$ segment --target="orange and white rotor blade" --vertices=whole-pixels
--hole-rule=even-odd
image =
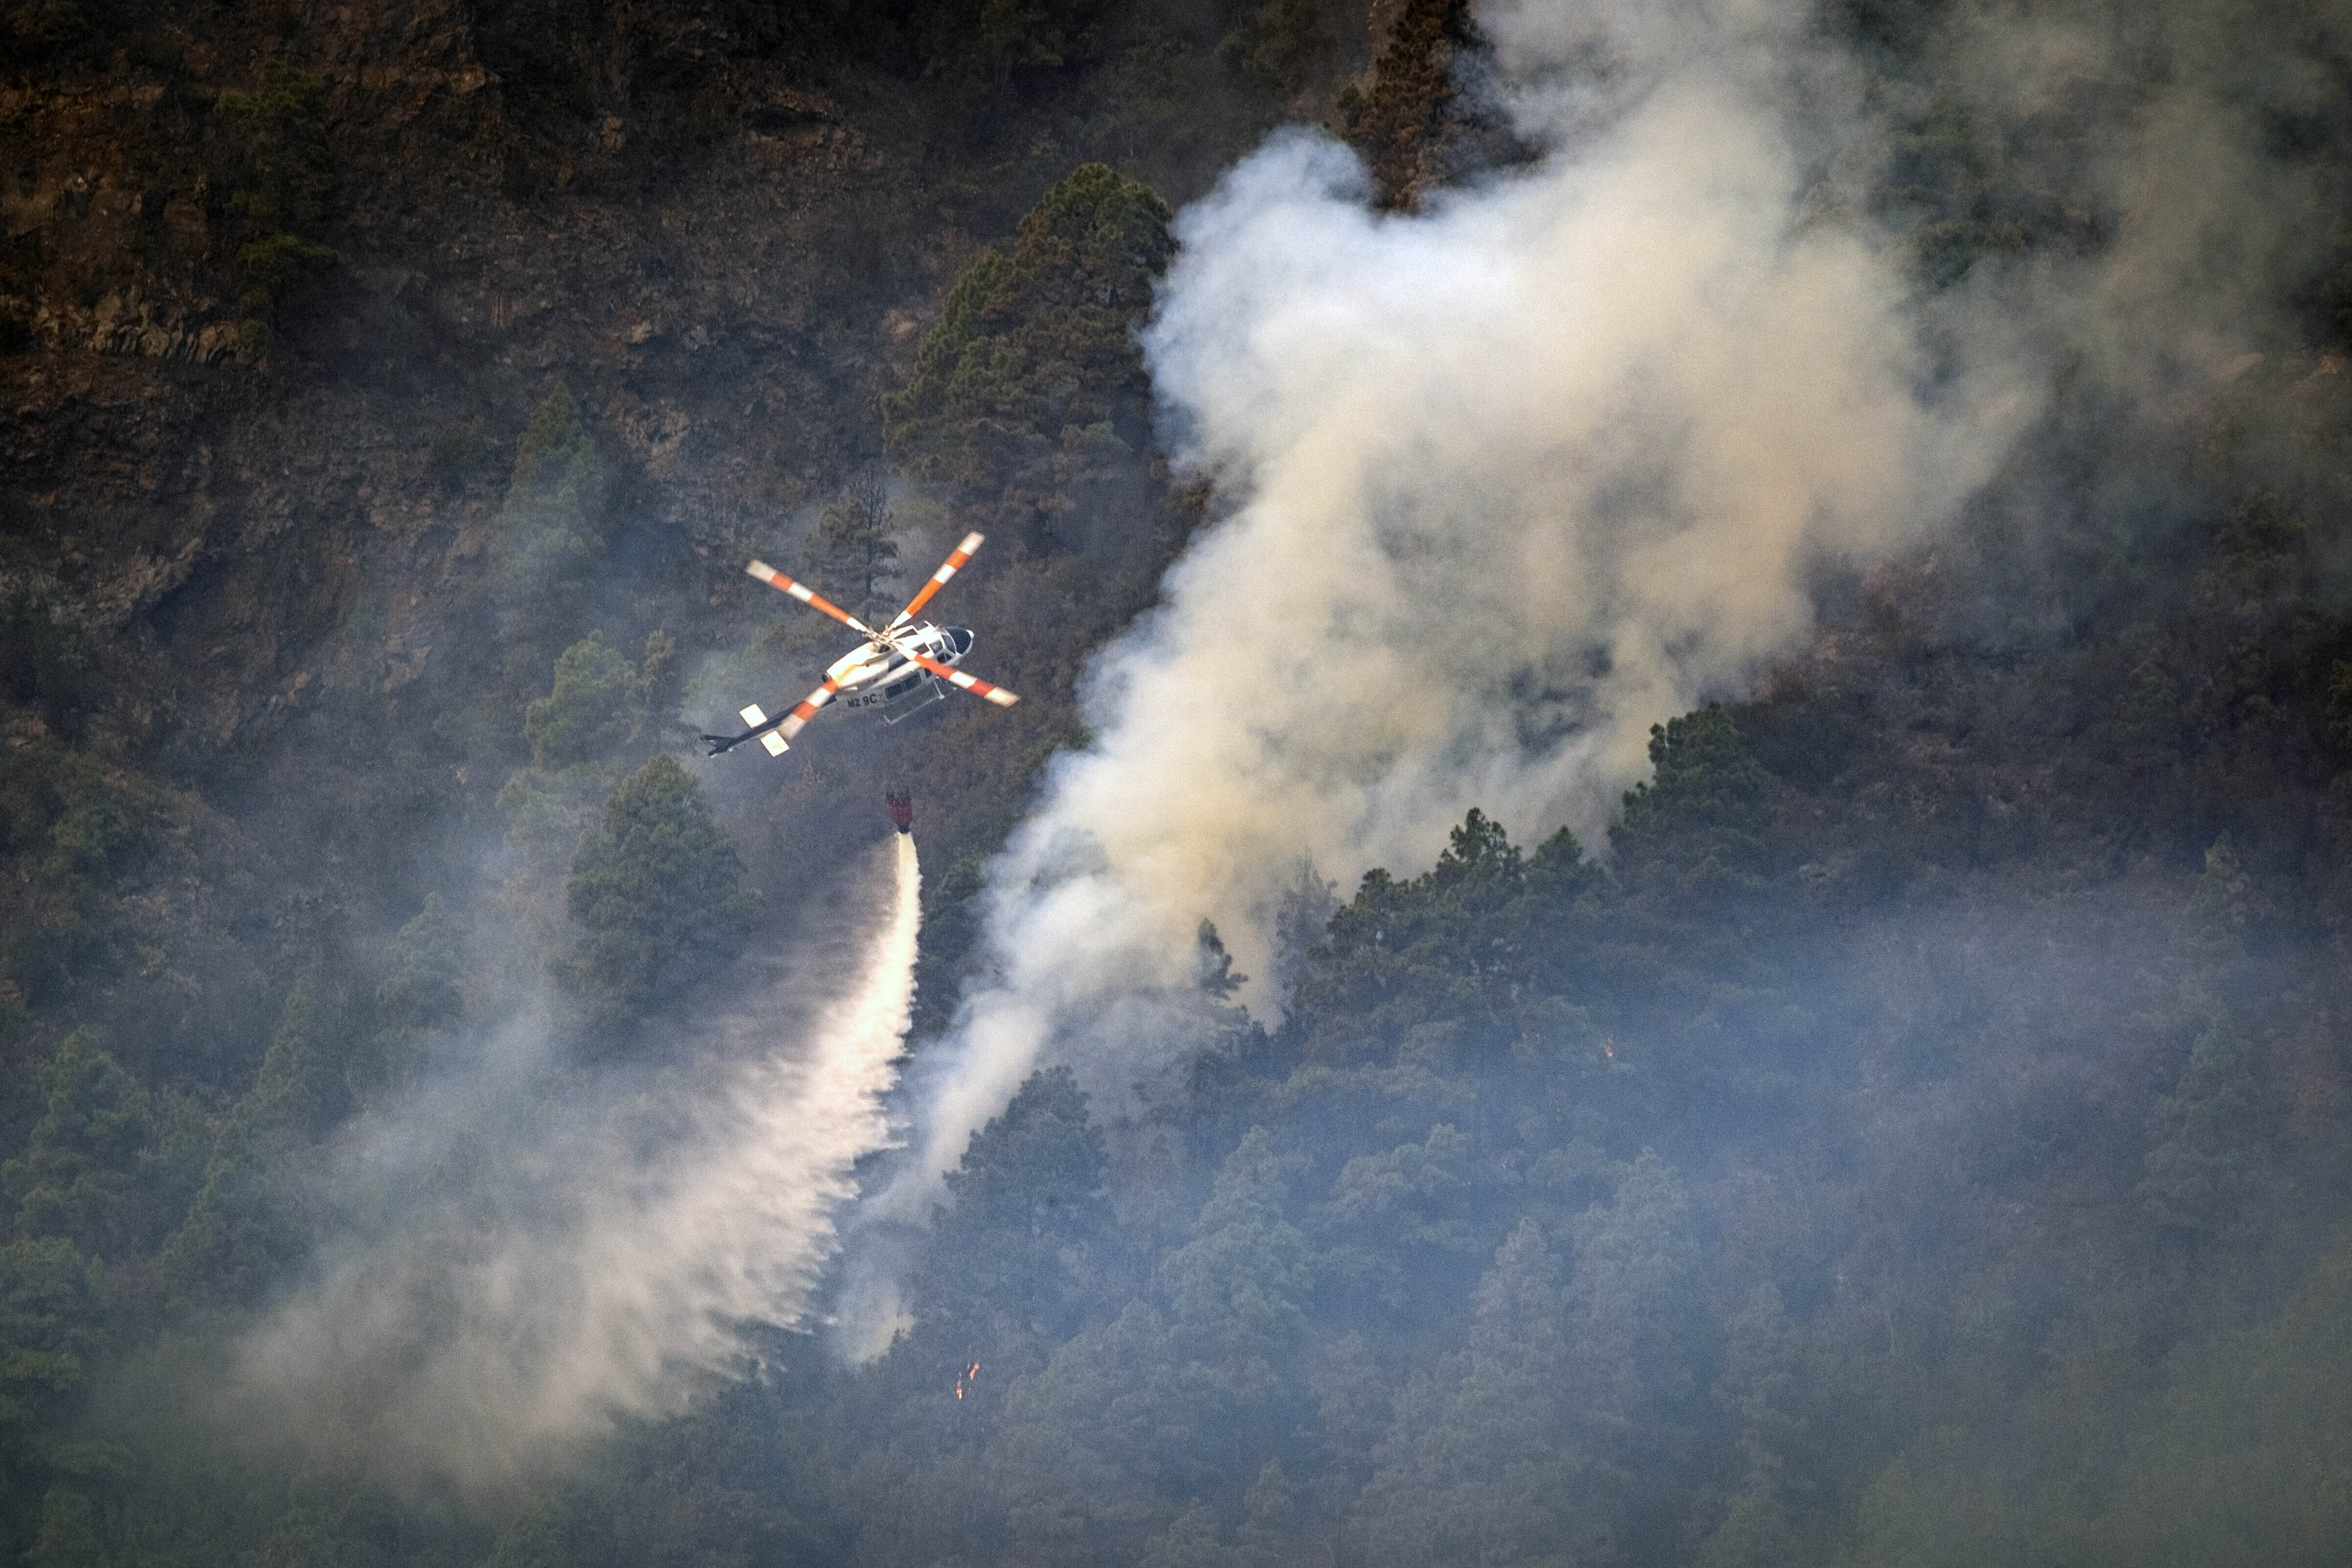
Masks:
[[[998,706],[1009,707],[1020,700],[1017,695],[1005,688],[994,685],[903,646],[898,646],[898,651],[926,670]]]
[[[969,533],[907,606],[889,624],[894,629],[910,620],[970,559],[984,542],[984,535],[977,531]]]
[[[787,740],[797,735],[802,727],[824,706],[829,703],[839,689],[837,682],[828,676],[824,683],[799,704],[775,726],[774,733]]]
[[[805,603],[862,633],[874,636],[874,631],[856,617],[823,598],[805,585],[761,561],[754,560],[746,567],[747,574]]]

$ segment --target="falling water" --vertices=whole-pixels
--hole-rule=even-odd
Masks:
[[[910,1016],[919,915],[919,860],[911,835],[893,834],[862,883],[885,894],[867,927],[846,923],[835,942],[805,947],[718,1029],[724,1047],[707,1060],[728,1063],[699,1098],[671,1078],[640,1086],[606,1109],[553,1102],[539,1132],[508,1152],[506,1185],[488,1211],[450,1215],[427,1206],[394,1230],[333,1258],[245,1347],[248,1390],[276,1407],[268,1418],[394,1471],[449,1474],[479,1484],[530,1472],[625,1416],[667,1416],[754,1356],[752,1325],[797,1325],[819,1275],[837,1248],[835,1214],[856,1192],[855,1164],[890,1139],[881,1101],[894,1085]],[[647,1093],[677,1100],[673,1134],[648,1148],[630,1131]]]
[[[592,1228],[591,1239],[610,1243],[616,1274],[641,1281],[648,1299],[614,1291],[611,1333],[651,1344],[660,1324],[697,1322],[702,1329],[675,1349],[708,1365],[725,1359],[737,1321],[794,1323],[823,1264],[835,1249],[834,1211],[856,1192],[852,1166],[889,1139],[881,1099],[894,1085],[911,1009],[919,916],[919,871],[913,836],[893,833],[893,907],[874,934],[850,988],[819,1016],[803,1051],[750,1054],[716,1124],[724,1134],[704,1146],[660,1203],[614,1213]]]

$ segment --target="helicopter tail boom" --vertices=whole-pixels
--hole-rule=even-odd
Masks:
[[[770,721],[757,704],[751,704],[741,709],[740,716],[751,727],[739,735],[729,737],[703,734],[699,737],[709,745],[709,756],[718,756],[748,740],[758,739],[772,755],[780,756],[789,748],[787,736],[782,732],[783,724]],[[792,728],[795,734],[799,725],[794,725]]]

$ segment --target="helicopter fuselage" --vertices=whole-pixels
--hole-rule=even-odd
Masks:
[[[826,675],[838,687],[837,706],[854,711],[880,712],[887,721],[895,722],[908,711],[945,695],[940,678],[914,664],[896,648],[866,643],[828,666]],[[915,651],[950,667],[956,666],[974,644],[974,634],[966,628],[918,622],[894,634]]]

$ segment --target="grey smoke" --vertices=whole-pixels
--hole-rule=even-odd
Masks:
[[[1182,249],[1145,343],[1180,460],[1231,508],[1167,575],[1162,608],[1099,656],[1086,692],[1092,746],[1055,764],[1041,805],[991,872],[989,980],[969,996],[921,1115],[922,1164],[896,1199],[905,1213],[1034,1065],[1067,1058],[1110,1103],[1181,1046],[1194,924],[1213,917],[1244,970],[1264,974],[1274,909],[1302,853],[1347,888],[1369,866],[1426,864],[1472,804],[1527,836],[1566,823],[1597,843],[1617,795],[1644,771],[1649,727],[1747,682],[1804,642],[1814,619],[1808,586],[1824,565],[1868,566],[1929,539],[1986,479],[2037,406],[2038,364],[1961,298],[1922,308],[1896,245],[1820,197],[1829,157],[1820,123],[1840,79],[1776,7],[1586,9],[1529,3],[1490,12],[1505,89],[1524,134],[1551,149],[1536,167],[1442,198],[1420,216],[1376,215],[1354,156],[1318,136],[1279,135],[1179,220]]]
[[[1932,48],[1946,88],[1865,81],[1796,6],[1757,3],[1582,5],[1517,0],[1484,7],[1504,103],[1540,160],[1407,216],[1375,215],[1352,154],[1316,135],[1280,134],[1179,219],[1182,247],[1145,343],[1181,465],[1212,481],[1223,513],[1167,575],[1161,608],[1099,655],[1085,691],[1091,745],[1054,764],[1039,808],[989,872],[987,964],[921,1089],[920,1154],[879,1211],[917,1218],[972,1133],[1038,1064],[1066,1060],[1112,1110],[1186,1049],[1195,922],[1212,917],[1244,969],[1264,976],[1284,883],[1303,855],[1346,888],[1368,867],[1426,865],[1473,804],[1525,840],[1565,822],[1597,848],[1620,792],[1645,772],[1649,727],[1749,682],[1806,643],[1822,569],[1865,570],[1934,542],[2002,465],[2060,374],[2091,377],[2151,428],[2213,392],[2232,364],[2282,332],[2268,304],[2315,253],[2314,196],[2260,146],[2262,114],[2315,90],[2310,71],[2256,81],[2200,76],[2202,29],[2261,22],[2085,6],[1953,14]],[[2104,238],[1925,287],[1895,204],[1874,199],[1895,114],[1961,81],[2030,181]]]

